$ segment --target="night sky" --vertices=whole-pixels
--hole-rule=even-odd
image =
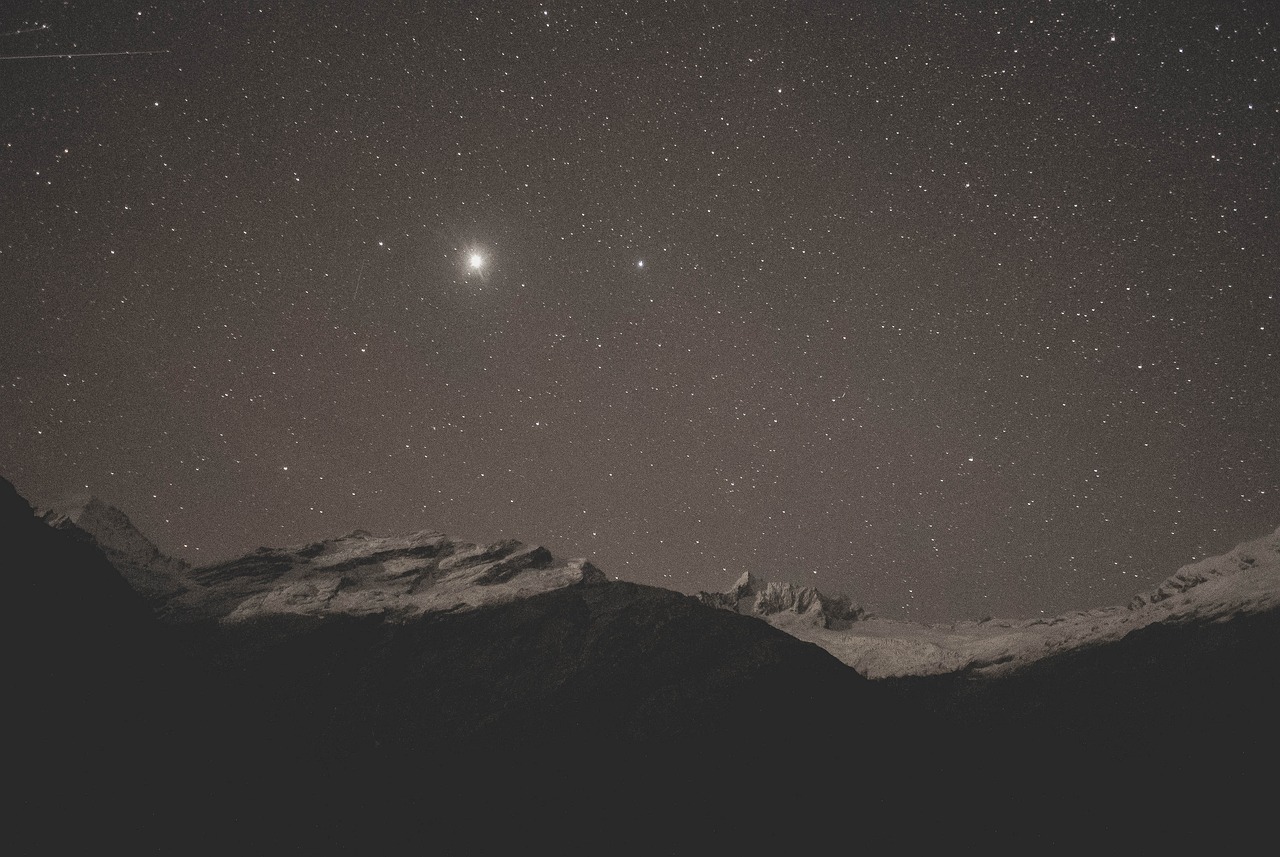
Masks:
[[[122,508],[161,548],[196,564],[366,528],[382,535],[431,528],[474,542],[512,537],[592,560],[611,576],[688,591],[725,588],[743,571],[846,593],[881,615],[924,620],[1028,615],[1125,602],[1184,563],[1280,524],[1280,8],[1273,3],[681,2],[51,3],[6,1],[1,10],[0,94],[0,471],[36,504],[98,496]]]

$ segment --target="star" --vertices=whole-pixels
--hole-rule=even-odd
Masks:
[[[903,46],[881,56],[853,4],[826,4],[844,39],[805,39],[807,23],[781,15],[778,33],[728,11],[714,24],[733,30],[686,67],[661,39],[634,41],[634,18],[607,10],[549,21],[549,3],[502,23],[512,41],[585,38],[674,80],[703,73],[700,85],[650,92],[584,53],[537,55],[517,96],[511,67],[462,3],[383,33],[372,23],[397,4],[372,0],[370,26],[317,11],[325,40],[297,39],[279,67],[215,63],[213,54],[44,59],[14,98],[35,144],[0,148],[9,206],[0,206],[0,234],[24,234],[5,254],[0,306],[23,306],[28,335],[0,345],[4,366],[49,367],[45,342],[57,346],[57,371],[8,371],[0,390],[7,435],[0,463],[45,498],[84,481],[168,528],[160,540],[232,556],[262,544],[330,538],[329,524],[310,530],[313,504],[340,528],[370,522],[391,532],[455,522],[460,534],[510,526],[514,535],[590,547],[595,564],[643,584],[686,580],[689,589],[719,590],[747,568],[818,572],[827,589],[941,621],[994,612],[1013,617],[1126,601],[1138,590],[1112,586],[1116,563],[1157,583],[1208,539],[1225,551],[1229,532],[1276,526],[1280,505],[1266,461],[1280,449],[1264,380],[1278,376],[1273,263],[1261,240],[1273,223],[1256,183],[1280,150],[1265,133],[1267,88],[1254,78],[1270,59],[1271,4],[1219,4],[1214,17],[1071,16],[1005,28],[983,15],[947,20],[889,13]],[[441,49],[459,57],[436,101],[440,146],[405,146],[412,122],[373,90]],[[84,43],[84,51],[165,50],[169,34],[215,27],[233,44],[266,37],[259,15],[198,6],[132,44]],[[121,76],[104,101],[91,152],[73,147],[77,117],[53,109],[90,74]],[[1052,32],[1094,52],[1037,53],[1048,86],[1017,100],[998,84],[1008,68]],[[77,47],[48,41],[60,27],[18,17],[0,23],[0,58]],[[217,126],[230,139],[289,154],[288,163],[211,159],[199,129]],[[572,490],[529,504],[539,485],[592,484],[625,481],[612,506],[583,513]],[[182,401],[157,424],[145,397],[117,396],[155,363],[174,367],[155,392]],[[656,29],[704,42],[701,18],[651,2]],[[1134,110],[1166,77],[1173,61],[1182,111]],[[547,74],[578,79],[591,98],[543,98]],[[212,430],[220,454],[195,472],[190,450]],[[263,402],[323,380],[325,392],[270,409]],[[202,187],[198,219],[171,183],[188,177]],[[844,117],[853,103],[870,111],[853,150]],[[962,60],[937,69],[926,58],[950,51],[968,41]],[[76,300],[84,271],[93,271],[95,301]],[[692,121],[710,102],[735,106],[710,121]],[[366,37],[388,45],[351,66]],[[751,74],[704,74],[744,58]],[[745,464],[753,478],[730,485],[720,477]],[[447,117],[454,98],[475,94],[478,103]],[[1138,150],[1152,159],[1133,172],[1124,153]],[[599,199],[606,176],[627,192]],[[1244,344],[1219,363],[1223,337]],[[1192,63],[1198,44],[1219,61]]]

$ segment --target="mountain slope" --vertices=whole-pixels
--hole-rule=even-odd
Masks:
[[[54,529],[70,533],[93,542],[125,579],[133,590],[153,604],[161,604],[171,597],[187,590],[190,585],[186,575],[189,568],[186,562],[166,556],[144,535],[133,524],[125,513],[94,497],[84,504],[60,510],[45,510],[39,513],[42,520]]]
[[[82,534],[48,527],[6,483],[0,483],[0,528],[10,609],[19,641],[14,685],[20,850],[71,854],[108,840],[145,850],[352,853],[390,846],[489,851],[553,842],[566,851],[771,850],[796,847],[954,847],[959,839],[999,850],[1094,844],[1231,848],[1262,836],[1274,799],[1277,627],[1263,554],[1187,571],[1128,613],[1158,608],[1163,617],[1098,645],[1068,646],[1010,672],[977,668],[870,682],[820,648],[758,620],[761,615],[805,633],[850,634],[873,622],[846,600],[745,578],[720,610],[670,591],[604,580],[590,565],[512,542],[476,547],[428,531],[395,538],[359,533],[303,547],[263,549],[231,562],[184,571],[184,590],[164,598],[159,620]]]
[[[22,655],[8,687],[20,745],[10,753],[12,771],[23,789],[11,835],[25,853],[81,851],[104,839],[146,850],[226,850],[250,842],[265,852],[348,853],[374,844],[457,843],[460,835],[480,850],[542,840],[596,847],[609,830],[647,819],[630,841],[669,842],[676,822],[734,795],[729,782],[769,794],[772,765],[743,767],[743,749],[767,736],[805,735],[828,745],[852,726],[879,733],[888,721],[869,683],[819,649],[752,620],[712,610],[679,593],[604,580],[587,562],[558,562],[544,550],[507,543],[481,548],[431,534],[381,539],[362,533],[298,549],[264,550],[232,562],[189,571],[190,587],[168,599],[160,622],[83,532],[42,522],[9,484],[0,482],[0,538],[10,611]],[[697,826],[721,842],[734,831],[727,812]]]
[[[1206,558],[1182,568],[1148,594],[1136,597],[1126,606],[1077,611],[1056,617],[1021,620],[987,620],[939,625],[920,625],[857,614],[844,621],[831,621],[821,612],[822,621],[798,621],[786,611],[748,610],[799,638],[816,643],[865,676],[872,679],[957,673],[991,677],[1013,673],[1045,658],[1115,642],[1136,631],[1155,625],[1174,627],[1229,621],[1234,618],[1267,614],[1280,609],[1280,531],[1241,544],[1223,556]],[[721,606],[745,603],[740,593],[744,584],[740,580],[727,594],[700,595],[705,603]],[[816,594],[810,599],[816,604],[833,600]],[[754,591],[767,588],[753,582]]]
[[[402,623],[426,614],[481,608],[570,586],[603,584],[606,577],[586,560],[557,561],[546,549],[509,540],[485,546],[458,542],[438,532],[426,531],[395,537],[378,537],[361,530],[340,538],[292,548],[261,548],[246,556],[223,563],[193,569],[188,575],[197,585],[169,605],[175,619],[216,618],[235,623],[270,615],[327,616],[377,616]]]
[[[259,549],[246,557],[189,571],[196,585],[170,601],[164,615],[194,650],[206,653],[208,668],[259,712],[275,712],[281,722],[307,723],[285,739],[305,755],[311,742],[344,752],[410,752],[467,743],[510,746],[532,735],[562,744],[727,741],[788,723],[791,728],[831,721],[836,711],[855,720],[873,708],[866,681],[819,649],[748,619],[709,609],[688,597],[656,588],[609,581],[586,560],[557,561],[545,548],[508,541],[485,546],[463,543],[431,530],[393,538],[358,531],[341,538],[293,548]]]
[[[74,825],[94,830],[97,841],[109,841],[123,829],[134,830],[133,819],[105,796],[153,778],[158,748],[168,745],[176,710],[161,689],[175,664],[165,635],[148,606],[85,534],[48,527],[6,479],[0,478],[0,572],[9,656],[5,669],[6,770],[17,791],[7,832],[22,853],[69,852],[55,845],[66,829],[68,813],[75,816]]]

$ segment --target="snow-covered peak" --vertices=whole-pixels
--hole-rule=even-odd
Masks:
[[[706,605],[765,618],[773,624],[784,627],[797,623],[826,629],[844,627],[866,615],[863,610],[846,596],[829,596],[812,587],[798,585],[790,582],[761,582],[749,572],[745,572],[730,589],[722,593],[699,592],[695,597]]]
[[[508,540],[486,545],[458,542],[437,531],[424,531],[398,536],[377,536],[360,530],[339,538],[288,548],[261,548],[236,560],[193,569],[191,575],[201,586],[179,599],[173,611],[176,616],[215,618],[234,623],[268,615],[379,615],[397,621],[426,613],[465,610],[522,598],[572,585],[589,585],[604,582],[604,574],[584,559],[557,561],[546,548]]]
[[[189,584],[186,576],[189,566],[181,560],[165,555],[135,526],[123,511],[92,496],[85,503],[62,509],[43,510],[39,515],[45,522],[56,529],[71,532],[94,542],[135,591],[155,603],[168,598],[186,589]]]

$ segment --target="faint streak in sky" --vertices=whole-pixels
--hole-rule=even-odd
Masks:
[[[168,50],[152,50],[150,51],[131,51],[109,52],[48,54],[12,56],[0,56],[0,60],[15,60],[57,58],[70,58],[143,55],[158,54],[166,54],[172,52]]]

